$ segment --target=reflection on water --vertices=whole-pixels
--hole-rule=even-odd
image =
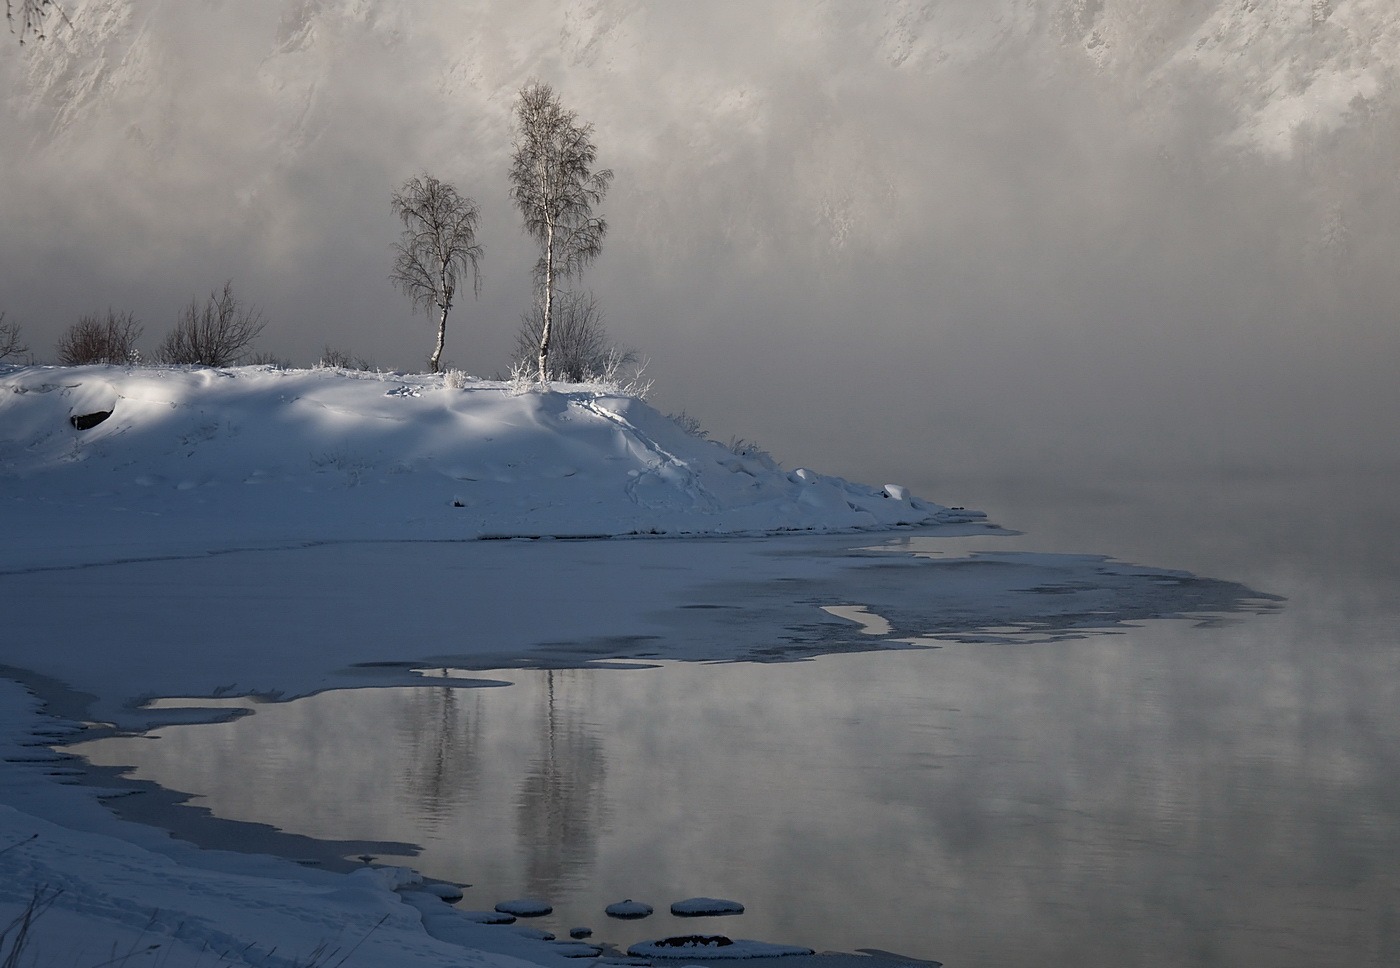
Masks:
[[[983,615],[976,635],[953,628],[936,648],[857,652],[929,623],[900,592],[905,566],[863,568],[842,588],[819,579],[791,584],[795,597],[716,584],[694,614],[710,635],[806,602],[811,624],[791,633],[803,649],[822,639],[824,656],[800,663],[657,663],[641,668],[513,670],[491,674],[515,684],[501,689],[455,688],[439,668],[422,688],[362,689],[255,707],[254,715],[215,725],[168,727],[149,738],[113,739],[81,748],[98,763],[136,763],[139,776],[202,796],[215,813],[318,837],[416,843],[422,854],[398,859],[440,879],[471,882],[466,907],[533,893],[555,902],[554,931],[586,923],[617,944],[696,928],[662,914],[635,924],[607,921],[602,906],[629,896],[656,905],[699,894],[738,898],[749,910],[726,933],[845,950],[872,946],[964,965],[1391,965],[1399,963],[1400,717],[1396,714],[1400,620],[1391,569],[1299,567],[1324,555],[1254,563],[1249,580],[1288,597],[1287,607],[1239,612],[1214,622],[1155,619],[1159,592],[1244,602],[1236,588],[1138,569],[1107,599],[1082,570],[986,551],[983,560],[1045,618],[1039,631],[1017,610]],[[936,614],[959,617],[958,586],[981,566],[941,570]],[[1335,522],[1285,518],[1297,547],[1337,540]],[[1083,626],[1116,609],[1115,635],[1087,634]],[[1232,520],[1251,526],[1242,502]]]
[[[538,752],[528,766],[517,796],[517,842],[523,855],[523,890],[529,897],[554,898],[585,883],[592,869],[596,851],[596,833],[606,825],[605,777],[606,763],[603,747],[586,718],[590,678],[577,671],[544,671],[543,706],[533,709],[532,726]]]
[[[479,770],[478,765],[477,721],[481,711],[472,694],[463,697],[458,689],[448,686],[413,689],[396,709],[397,733],[406,749],[399,776],[423,829],[434,830],[461,804],[471,802],[475,795]]]

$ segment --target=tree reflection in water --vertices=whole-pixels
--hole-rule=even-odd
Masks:
[[[471,689],[465,697],[457,684],[438,687],[425,687],[406,691],[406,699],[399,707],[399,732],[407,755],[403,761],[401,777],[426,831],[434,831],[450,819],[458,806],[473,800],[480,780],[479,728],[481,712],[479,692]]]
[[[525,888],[531,896],[546,898],[558,896],[563,887],[583,882],[592,871],[597,851],[597,837],[606,822],[608,810],[605,794],[606,757],[594,723],[588,717],[591,678],[577,670],[546,670],[541,708],[535,722],[539,751],[521,785],[516,800],[518,844],[524,858]]]

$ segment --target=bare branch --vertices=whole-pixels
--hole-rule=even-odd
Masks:
[[[71,24],[71,20],[61,6],[51,0],[19,0],[18,4],[13,0],[6,0],[6,16],[11,34],[18,33],[19,43],[23,46],[27,37],[32,36],[39,41],[45,39],[44,22],[50,12],[56,12],[65,23]],[[19,28],[16,32],[16,6],[18,6]]]

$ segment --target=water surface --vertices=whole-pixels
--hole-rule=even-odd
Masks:
[[[1146,484],[1094,499],[1015,505],[1044,527],[1021,538],[972,540],[986,551],[1104,552],[1234,580],[1286,597],[1286,605],[1163,620],[1130,613],[1120,595],[1108,632],[984,619],[980,625],[907,636],[922,610],[866,569],[839,595],[793,595],[822,617],[844,643],[800,662],[651,663],[634,667],[483,670],[509,688],[455,688],[452,669],[424,687],[342,690],[270,705],[234,722],[164,728],[151,738],[111,740],[82,749],[97,762],[136,764],[138,776],[193,794],[222,818],[255,821],[317,838],[400,842],[421,848],[377,860],[407,863],[436,878],[473,883],[462,905],[486,909],[505,897],[539,894],[556,902],[553,930],[586,923],[615,943],[697,929],[693,921],[607,922],[601,906],[628,896],[657,906],[698,893],[741,899],[749,912],[705,929],[831,949],[884,948],[957,965],[1392,965],[1400,953],[1395,857],[1400,855],[1400,720],[1396,712],[1398,618],[1386,496],[1364,487],[1320,501],[1309,480]],[[719,621],[725,604],[763,609],[768,598],[725,581],[695,614]],[[902,636],[895,651],[853,651]]]

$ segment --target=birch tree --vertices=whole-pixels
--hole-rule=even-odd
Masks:
[[[472,199],[462,195],[451,185],[425,174],[408,180],[391,198],[392,209],[404,224],[402,236],[395,246],[397,255],[391,279],[412,301],[415,310],[421,309],[431,317],[435,312],[439,318],[436,344],[429,361],[431,372],[438,373],[445,342],[446,322],[462,278],[470,269],[474,296],[480,293],[479,263],[485,250],[475,241],[479,210]]]
[[[611,169],[595,170],[596,148],[592,140],[593,125],[580,123],[575,113],[564,108],[551,86],[535,81],[520,90],[515,109],[516,136],[510,173],[511,196],[522,213],[525,231],[539,242],[542,253],[535,270],[538,279],[540,320],[537,359],[539,382],[548,381],[556,280],[578,275],[598,255],[608,226],[604,218],[593,216],[593,207],[603,200],[613,176]]]

